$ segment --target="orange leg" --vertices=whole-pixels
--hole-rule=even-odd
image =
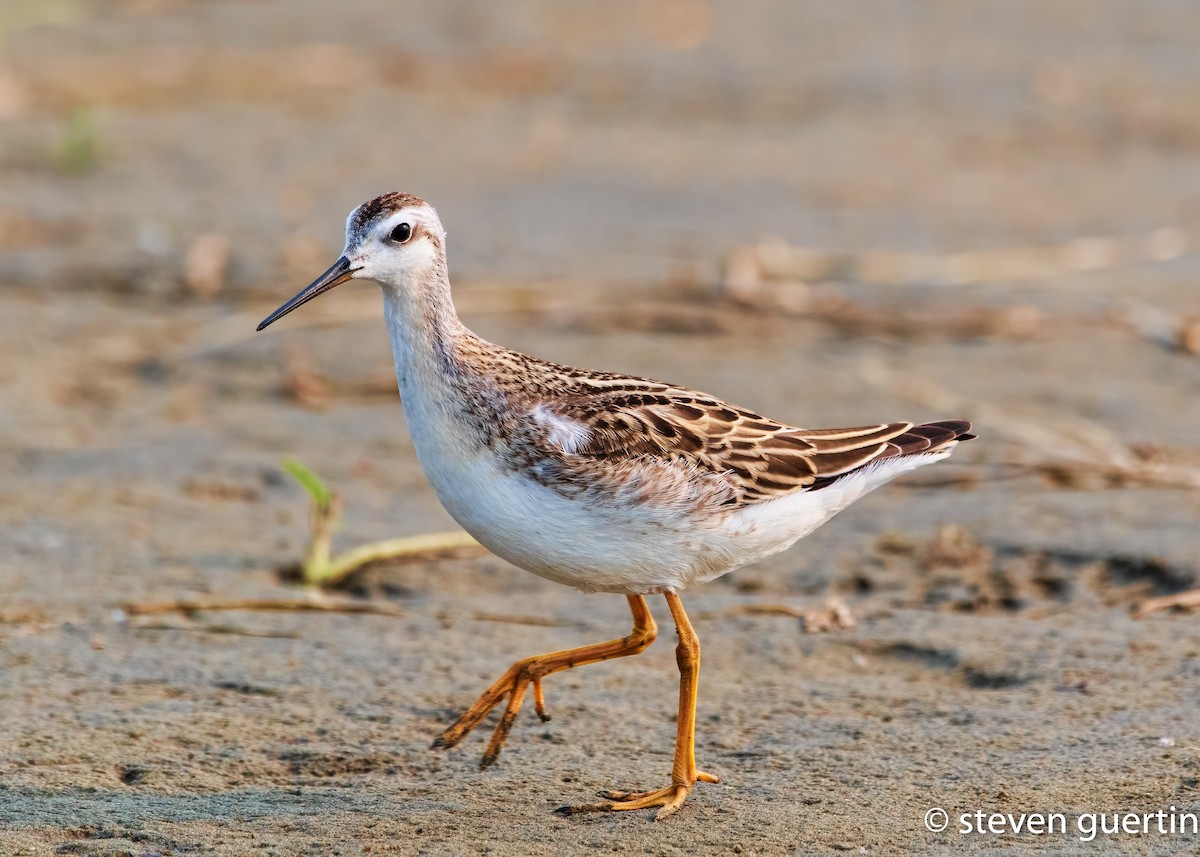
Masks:
[[[657,627],[642,595],[629,595],[628,599],[633,618],[633,628],[626,637],[598,644],[533,656],[516,662],[451,726],[432,744],[436,748],[449,748],[456,745],[507,697],[508,701],[501,719],[481,760],[481,767],[486,768],[497,759],[510,732],[527,690],[532,686],[536,712],[543,721],[548,721],[541,680],[547,675],[574,667],[637,654],[646,649],[657,637]]]
[[[677,662],[680,673],[680,691],[675,752],[670,785],[661,789],[645,792],[603,791],[600,795],[608,800],[604,803],[565,808],[567,814],[578,812],[632,810],[661,806],[655,820],[663,820],[677,811],[697,782],[718,783],[720,778],[696,769],[694,751],[695,723],[700,657],[699,641],[678,597],[673,591],[664,593],[676,625],[679,641],[676,651]]]

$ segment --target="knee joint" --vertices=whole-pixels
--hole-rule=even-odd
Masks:
[[[700,645],[698,639],[694,638],[681,638],[676,648],[676,652],[677,664],[681,670],[686,667],[690,667],[699,662],[700,656]]]

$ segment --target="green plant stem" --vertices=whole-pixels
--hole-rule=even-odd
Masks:
[[[342,505],[340,495],[335,491],[329,492],[324,503],[316,497],[312,499],[310,509],[310,538],[302,565],[302,576],[307,585],[320,585],[321,581],[327,577],[330,564],[332,535],[339,522]]]
[[[332,535],[339,522],[342,504],[340,496],[335,490],[328,494],[328,502],[323,504],[314,497],[311,504],[310,519],[311,534],[302,567],[303,582],[309,587],[331,586],[342,580],[357,569],[372,562],[426,556],[460,548],[479,547],[478,543],[468,534],[462,530],[423,534],[366,544],[345,552],[335,557],[331,557]]]
[[[380,541],[364,545],[342,553],[329,562],[324,576],[317,580],[318,585],[332,584],[344,578],[356,569],[373,562],[431,555],[459,548],[481,547],[476,540],[463,530],[423,534]]]

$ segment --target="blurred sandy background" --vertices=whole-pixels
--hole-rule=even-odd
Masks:
[[[1196,520],[1200,505],[1200,18],[1191,2],[858,2],[434,3],[291,0],[3,0],[0,24],[0,854],[759,853],[1182,853],[1200,841],[1180,835],[1043,836],[926,831],[923,813],[1200,810],[1200,633],[1194,613],[1153,608],[1200,585]],[[459,556],[370,569],[333,597],[386,606],[393,615],[236,611],[135,615],[131,603],[303,597],[277,570],[299,559],[306,539],[306,496],[279,468],[293,454],[342,491],[347,505],[337,547],[451,527],[412,457],[374,288],[351,284],[258,336],[253,325],[336,258],[347,211],[384,190],[413,191],[440,209],[462,316],[482,335],[550,359],[673,380],[808,427],[966,415],[982,436],[953,458],[874,494],[788,553],[685,595],[705,647],[697,759],[726,783],[697,789],[680,815],[659,826],[647,815],[558,818],[549,811],[614,786],[658,787],[669,769],[676,696],[670,631],[644,656],[557,675],[546,683],[551,724],[524,713],[498,766],[478,772],[485,733],[445,755],[427,745],[514,658],[625,633],[624,600],[572,593],[487,557]]]

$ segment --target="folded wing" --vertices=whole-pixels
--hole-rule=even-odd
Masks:
[[[547,438],[563,453],[599,459],[618,460],[649,456],[721,475],[732,489],[728,503],[737,506],[749,505],[800,491],[818,490],[859,469],[883,458],[935,452],[959,440],[970,439],[970,424],[959,419],[917,425],[899,422],[849,428],[812,430],[792,427],[696,392],[640,379],[620,378],[594,382],[574,394],[537,407],[538,418],[547,426]]]

